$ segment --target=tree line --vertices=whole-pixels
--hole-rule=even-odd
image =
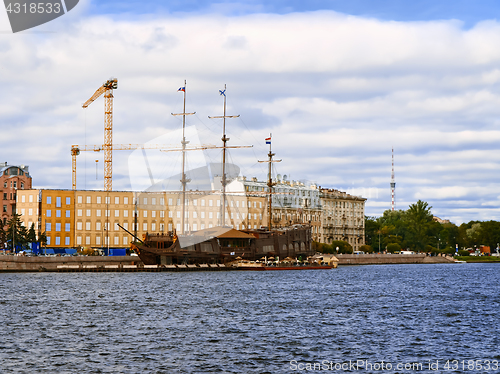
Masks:
[[[434,221],[431,209],[427,202],[420,200],[409,206],[408,210],[385,211],[381,217],[365,217],[365,236],[366,246],[365,251],[370,250],[377,252],[382,251],[394,252],[403,249],[409,249],[417,252],[454,253],[458,244],[459,250],[478,248],[482,245],[490,247],[493,253],[500,242],[500,222],[494,221],[471,221],[458,226],[453,223],[441,223]]]
[[[33,224],[28,228],[24,226],[18,214],[14,214],[12,218],[7,223],[5,226],[0,225],[0,250],[12,250],[15,245],[16,251],[31,249],[30,243],[40,242],[46,245],[46,237],[44,232],[39,235],[36,234],[34,224]]]

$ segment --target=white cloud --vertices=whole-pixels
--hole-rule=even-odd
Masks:
[[[380,214],[390,203],[391,146],[396,150],[397,207],[403,207],[419,198],[429,201],[442,217],[464,220],[487,216],[500,220],[500,214],[487,207],[498,204],[498,156],[500,105],[500,49],[500,23],[493,21],[483,22],[466,31],[455,21],[411,22],[386,22],[324,11],[281,15],[256,14],[238,17],[228,17],[217,14],[199,16],[147,16],[117,20],[110,16],[86,17],[82,12],[47,28],[55,33],[0,34],[0,124],[1,128],[0,145],[5,161],[30,165],[35,186],[71,188],[71,162],[69,150],[72,144],[101,144],[103,137],[103,102],[100,98],[84,111],[80,106],[110,76],[117,76],[119,88],[115,91],[114,126],[114,143],[143,143],[179,128],[180,122],[169,113],[182,111],[182,95],[175,91],[188,79],[187,110],[196,112],[187,125],[196,125],[203,143],[219,142],[221,134],[220,122],[208,120],[207,115],[221,115],[222,103],[218,90],[228,83],[228,114],[243,114],[241,119],[228,121],[228,135],[235,144],[254,144],[252,151],[233,151],[231,156],[246,175],[265,178],[265,171],[255,160],[265,158],[263,138],[273,132],[273,147],[283,162],[276,167],[279,173],[315,181],[324,187],[368,191],[367,214]],[[115,188],[123,189],[131,187],[126,177],[128,153],[114,152]],[[82,155],[78,174],[85,185],[99,186],[95,178],[95,159],[100,155]],[[0,19],[0,28],[8,27],[4,19]]]

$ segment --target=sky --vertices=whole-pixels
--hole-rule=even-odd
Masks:
[[[186,120],[192,135],[191,144],[220,144],[222,121],[207,117],[222,115],[223,97],[218,94],[226,84],[227,114],[241,116],[225,121],[231,145],[249,145],[253,148],[232,149],[229,158],[248,177],[266,178],[265,158],[269,149],[263,140],[271,134],[273,151],[282,162],[275,164],[275,174],[366,197],[366,215],[379,216],[390,207],[391,153],[393,148],[396,189],[396,209],[405,209],[419,199],[428,202],[435,215],[458,224],[472,220],[500,220],[500,129],[500,4],[496,1],[397,1],[393,0],[229,1],[105,1],[83,0],[67,14],[41,26],[13,34],[5,10],[0,8],[0,162],[29,166],[35,188],[71,189],[71,145],[102,145],[104,130],[104,101],[102,97],[83,110],[82,105],[110,76],[118,78],[118,89],[114,91],[113,144],[179,145],[182,120],[170,114],[183,112],[183,93],[176,91],[186,82],[186,112],[197,112]],[[113,156],[113,190],[130,190],[149,174],[134,159],[138,151],[114,151]],[[81,189],[101,189],[103,185],[103,153],[82,152],[77,161],[77,187]],[[153,163],[155,181],[178,174],[179,153],[163,154],[157,149],[142,153],[151,159],[165,156],[165,162]],[[220,161],[220,151],[210,151],[189,159],[187,164],[198,168],[200,156],[208,162]]]

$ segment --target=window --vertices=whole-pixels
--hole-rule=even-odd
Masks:
[[[96,222],[96,230],[99,231],[101,230],[101,222]]]
[[[114,227],[114,231],[120,231],[120,229],[117,222],[115,222]]]
[[[61,210],[56,210],[56,217],[61,217]]]
[[[160,218],[164,218],[164,214],[165,212],[164,211],[160,211],[159,214]]]
[[[209,206],[212,207],[213,205],[213,201],[211,200],[209,200]]]
[[[115,204],[119,204],[119,201],[120,199],[117,195],[114,200],[115,200]]]
[[[124,222],[123,225],[123,226],[127,231],[128,229],[128,222]]]
[[[173,218],[173,212],[171,211],[168,212],[168,217],[171,218]]]
[[[99,209],[97,210],[96,211],[96,216],[99,217],[101,216],[101,210]]]
[[[96,238],[96,245],[100,245],[101,243],[101,239],[98,235]]]
[[[92,244],[91,243],[91,239],[90,236],[87,236],[85,240],[85,244],[88,245]]]
[[[97,196],[97,204],[101,204],[101,196]]]
[[[79,209],[78,211],[77,209],[77,214],[79,217],[83,216],[83,210]]]
[[[119,245],[119,237],[117,236],[115,237],[114,238],[114,243],[115,245]]]
[[[6,200],[7,200],[7,193],[3,193],[3,199]]]
[[[143,223],[143,231],[147,231],[147,223]]]
[[[14,188],[17,188],[17,181],[14,181]]]
[[[143,200],[143,204],[146,205],[148,204],[148,200],[147,197],[144,197]]]
[[[87,196],[86,198],[86,202],[87,204],[91,204],[91,196]]]
[[[91,222],[86,222],[86,230],[89,231],[91,230]]]
[[[81,222],[77,222],[77,230],[82,230],[83,223]]]
[[[61,207],[61,197],[56,197],[56,207]]]
[[[68,217],[69,219],[70,215],[70,210],[66,210],[66,217]]]
[[[151,225],[151,229],[152,231],[156,231],[156,223],[152,223]]]
[[[128,197],[124,197],[123,203],[126,205],[128,205]]]
[[[143,212],[143,217],[146,218],[147,218],[147,212],[145,209]]]
[[[30,212],[28,213],[30,216],[33,215],[33,210],[31,207],[28,211]]]
[[[71,203],[71,198],[70,197],[66,197],[66,205],[70,205]]]
[[[119,214],[119,210],[115,210],[115,217],[119,217],[120,215]]]
[[[25,200],[25,195],[22,195],[21,198],[21,202],[23,202],[24,204]]]
[[[70,223],[65,223],[65,231],[68,232],[70,231]]]
[[[86,211],[86,216],[89,217],[91,216],[91,211],[92,210],[88,209]]]
[[[123,245],[127,245],[128,243],[128,238],[129,237],[125,236],[123,238]]]
[[[201,201],[201,206],[205,206],[205,201],[203,198]]]
[[[46,201],[47,204],[51,204],[51,196],[47,196]]]
[[[151,213],[151,217],[154,218],[156,218],[156,211],[152,211]]]
[[[168,199],[168,204],[169,206],[173,205],[173,199],[171,198]]]
[[[82,244],[82,238],[81,236],[77,236],[76,241],[77,239],[77,243],[75,244],[80,245]]]
[[[55,237],[55,245],[60,245],[60,237]]]
[[[152,198],[152,205],[156,205],[156,198]]]
[[[165,205],[165,202],[163,197],[161,197],[160,200],[160,205],[163,206]]]
[[[105,197],[105,202],[106,204],[110,204],[110,197],[108,196]]]
[[[195,200],[197,199],[193,200],[193,205],[196,206],[197,206],[197,200]]]
[[[82,204],[83,200],[83,196],[77,196],[77,200],[78,204]]]
[[[128,217],[128,210],[124,210],[123,213],[123,217]]]
[[[49,235],[46,239],[47,239],[46,243],[47,241],[47,245],[51,245],[51,238]]]
[[[61,230],[61,223],[57,223],[55,224],[56,228],[56,232],[60,232]]]
[[[65,237],[65,245],[68,246],[70,245],[70,237]]]
[[[212,219],[213,217],[213,213],[211,212],[209,212],[209,219]]]
[[[181,218],[181,212],[179,211],[177,211],[177,218]]]
[[[46,232],[50,232],[51,230],[51,224],[50,222],[46,222],[45,226],[45,230]]]
[[[205,213],[203,210],[201,213],[201,218],[204,219],[205,217]]]

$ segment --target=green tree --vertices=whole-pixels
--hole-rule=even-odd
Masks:
[[[365,243],[375,248],[378,248],[378,231],[380,228],[380,224],[377,219],[378,218],[373,217],[365,216]]]
[[[417,203],[410,205],[406,215],[408,226],[409,241],[410,247],[418,251],[423,251],[428,243],[429,239],[428,231],[433,221],[433,216],[431,212],[431,207],[425,202],[418,200]]]
[[[27,236],[27,240],[31,243],[33,243],[37,241],[36,234],[34,226],[34,223],[32,223],[29,230],[28,231]]]
[[[2,250],[6,249],[7,239],[7,234],[4,228],[2,223],[0,221],[0,250]]]
[[[28,231],[25,226],[23,226],[20,219],[20,215],[14,213],[11,219],[7,223],[7,240],[10,244],[10,250],[15,244],[16,248],[20,246],[23,250],[28,248],[28,241],[27,237],[28,235]]]
[[[331,247],[335,250],[336,253],[351,254],[353,253],[353,249],[351,245],[348,242],[344,241],[332,241]],[[338,252],[336,248],[340,248],[338,250]]]

